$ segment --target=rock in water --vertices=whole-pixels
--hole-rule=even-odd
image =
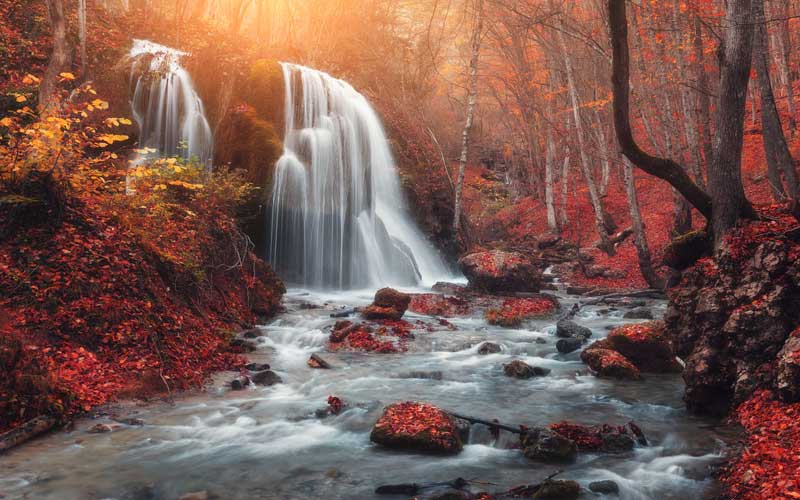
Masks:
[[[556,324],[556,336],[562,338],[576,338],[587,339],[592,336],[592,331],[588,328],[580,325],[573,321],[562,319]]]
[[[637,307],[625,313],[623,316],[624,319],[639,319],[650,320],[654,319],[652,312],[649,308],[645,307]]]
[[[283,382],[280,376],[274,372],[270,370],[266,370],[266,371],[255,373],[251,376],[251,380],[254,384],[264,386],[271,386]]]
[[[312,354],[309,359],[307,363],[310,368],[319,369],[331,369],[331,365],[317,354]]]
[[[539,486],[537,491],[532,498],[550,500],[574,500],[580,497],[581,490],[580,485],[576,481],[568,480],[547,480]]]
[[[589,366],[591,370],[599,376],[619,379],[636,380],[642,378],[639,369],[624,356],[618,352],[612,349],[608,341],[605,338],[592,344],[581,353],[581,360]]]
[[[520,436],[521,447],[526,458],[547,462],[570,462],[575,460],[578,450],[575,442],[549,429],[541,429],[528,432]]]
[[[550,370],[542,367],[533,367],[519,360],[515,360],[503,366],[505,376],[522,379],[526,379],[538,376],[544,376],[550,373]]]
[[[497,353],[500,353],[502,349],[499,345],[491,342],[484,342],[479,348],[477,352],[481,355],[485,355]]]
[[[403,293],[391,288],[382,288],[376,292],[373,303],[361,311],[362,315],[366,318],[372,320],[388,319],[395,320],[400,320],[408,308],[411,301],[411,295]]]
[[[603,480],[601,481],[591,482],[588,487],[590,491],[597,493],[604,494],[615,494],[619,493],[619,487],[617,483],[611,480]]]
[[[556,347],[559,352],[563,354],[566,354],[579,350],[583,342],[580,338],[562,338],[557,341]]]
[[[393,449],[442,454],[457,454],[462,450],[463,446],[455,419],[440,409],[432,405],[416,402],[404,402],[388,406],[374,427],[370,435],[370,440],[377,444]]]
[[[649,323],[625,325],[616,328],[609,334],[608,339],[611,348],[620,353],[637,367],[640,371],[659,373],[676,373],[682,371],[682,368],[675,358],[672,348],[664,332],[664,322],[647,322]]]
[[[491,293],[506,292],[538,292],[541,287],[541,273],[525,255],[515,252],[507,252],[494,250],[469,254],[459,260],[459,264],[462,271],[467,278],[471,288]]]

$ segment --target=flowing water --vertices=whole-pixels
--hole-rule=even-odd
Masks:
[[[555,350],[554,321],[536,321],[522,329],[492,328],[477,316],[451,320],[457,329],[420,333],[405,354],[326,353],[325,348],[331,309],[368,303],[371,293],[330,294],[293,290],[286,298],[287,311],[265,327],[255,359],[269,362],[286,383],[232,393],[224,387],[234,374],[222,374],[206,393],[180,399],[174,404],[124,405],[112,411],[116,416],[142,418],[145,426],[122,426],[107,434],[90,434],[86,430],[99,421],[81,421],[72,432],[57,432],[0,458],[0,497],[4,498],[174,500],[184,493],[204,490],[220,499],[375,499],[374,487],[387,483],[448,481],[460,477],[491,482],[485,489],[500,490],[539,480],[563,468],[562,478],[576,479],[585,487],[592,481],[611,478],[620,485],[622,499],[702,499],[715,490],[708,471],[724,447],[725,433],[711,422],[687,416],[681,402],[682,380],[676,375],[649,375],[642,381],[609,381],[589,376],[577,353],[562,355]],[[528,461],[518,449],[508,448],[514,438],[504,432],[496,443],[484,426],[473,426],[469,445],[457,456],[439,457],[381,449],[369,442],[369,433],[384,405],[405,400],[426,401],[455,412],[517,425],[540,426],[567,419],[574,422],[623,424],[634,419],[648,435],[651,445],[620,456],[582,453],[575,464],[558,466]],[[607,335],[607,327],[623,323],[622,312],[588,306],[576,319],[593,330],[595,338]],[[551,375],[526,381],[504,377],[501,366],[514,358],[552,369]],[[336,395],[354,405],[337,416],[317,418],[314,411],[325,406],[328,395]],[[335,367],[331,370],[312,370],[305,365],[310,354],[317,351]],[[476,346],[487,339],[502,345],[502,353],[480,356]],[[423,378],[422,372],[441,372],[441,380]],[[437,321],[408,313],[408,320]],[[575,299],[562,295],[562,304],[568,308]],[[307,302],[322,306],[309,310]],[[598,498],[586,491],[582,498]]]
[[[145,40],[135,40],[129,54],[132,60],[131,79],[132,97],[131,104],[133,116],[140,130],[139,145],[142,150],[148,149],[148,153],[141,153],[135,162],[140,163],[155,157],[178,157],[195,162],[200,165],[209,166],[213,155],[213,135],[205,114],[203,104],[194,87],[191,77],[179,61],[186,53]]]
[[[420,283],[432,284],[442,277],[443,263],[407,214],[393,158],[379,118],[366,99],[347,83],[323,72],[284,62],[285,96],[285,151],[277,164],[274,178],[271,213],[268,221],[270,238],[267,254],[270,262],[287,282],[315,288],[349,289],[387,285],[414,286]]]

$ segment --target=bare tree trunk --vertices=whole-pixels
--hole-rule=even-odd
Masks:
[[[747,200],[743,188],[741,172],[741,161],[743,141],[743,131],[748,84],[750,77],[754,26],[751,20],[752,4],[751,0],[729,0],[728,5],[726,38],[720,73],[720,93],[717,111],[716,127],[714,137],[713,160],[710,165],[708,175],[709,192],[713,206],[712,223],[715,247],[719,245],[725,233],[734,226],[743,215],[754,217],[754,210]]]
[[[778,5],[779,30],[780,51],[778,59],[780,69],[784,83],[789,115],[789,126],[790,136],[793,137],[797,130],[796,111],[794,100],[794,92],[792,83],[792,74],[790,68],[790,59],[792,47],[790,25],[790,12],[789,10],[790,0],[775,0],[774,3]]]
[[[59,75],[64,72],[69,62],[69,56],[67,44],[67,21],[65,15],[63,0],[47,0],[46,3],[53,36],[53,48],[52,53],[40,85],[39,102],[39,109],[42,114],[47,114],[53,111],[53,96],[55,92]]]
[[[88,78],[87,71],[88,64],[87,57],[87,23],[86,0],[79,0],[78,16],[79,32],[80,57],[81,59],[81,77],[85,82]]]
[[[568,185],[570,158],[570,153],[568,148],[565,148],[565,154],[562,166],[561,173],[561,210],[560,227],[565,228],[569,221],[567,210],[568,189]]]
[[[469,79],[468,98],[465,123],[462,135],[462,145],[454,199],[453,234],[457,236],[460,234],[463,186],[468,158],[469,143],[470,133],[472,129],[478,89],[478,66],[483,27],[483,0],[476,0],[476,19],[471,41],[471,57],[469,65]]]
[[[570,98],[572,106],[573,117],[578,144],[582,172],[588,187],[590,199],[594,211],[596,228],[600,237],[600,248],[610,255],[614,254],[613,245],[610,244],[608,231],[606,227],[606,219],[604,210],[587,154],[583,127],[580,115],[580,104],[573,73],[572,62],[564,40],[563,33],[559,29],[557,33],[565,66]]]
[[[705,66],[705,62],[702,34],[702,25],[699,16],[695,14],[694,21],[694,32],[693,41],[695,72],[698,87],[697,104],[698,139],[702,147],[703,156],[705,166],[712,162],[713,152],[711,137],[710,91]],[[701,162],[700,176],[695,180],[701,188],[705,189],[705,179]]]
[[[764,142],[769,178],[775,200],[779,202],[784,201],[787,192],[792,199],[797,199],[797,177],[793,161],[784,135],[774,97],[769,71],[769,54],[770,49],[765,22],[764,0],[753,0],[753,10],[756,24],[753,51],[754,62],[760,94],[762,126],[762,134]],[[780,174],[784,175],[787,189],[784,189]]]
[[[547,146],[545,166],[545,201],[547,212],[547,216],[548,228],[553,232],[558,232],[558,226],[556,216],[554,202],[554,166],[556,151],[552,128],[548,126],[547,137]]]
[[[624,158],[624,174],[626,190],[630,213],[632,227],[634,235],[634,244],[637,251],[638,263],[643,277],[650,287],[656,289],[663,289],[665,284],[664,281],[653,268],[651,255],[646,236],[645,227],[641,217],[634,177],[632,163],[626,158]]]

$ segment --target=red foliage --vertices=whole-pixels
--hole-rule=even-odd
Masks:
[[[354,325],[349,321],[338,321],[334,327],[329,340],[329,350],[334,351],[352,351],[386,353],[395,353],[407,350],[406,342],[414,338],[412,331],[413,325],[403,320],[381,320],[376,322],[378,328],[373,330],[370,325],[363,323]]]
[[[561,422],[550,425],[551,430],[571,440],[573,440],[581,451],[600,451],[603,446],[603,435],[629,435],[635,440],[638,436],[636,434],[637,426],[631,433],[626,425],[614,426],[606,424],[589,426],[565,422]],[[630,425],[636,426],[632,422]]]
[[[778,499],[800,499],[800,428],[800,403],[784,404],[774,399],[770,392],[764,390],[756,393],[736,410],[734,417],[747,431],[747,442],[742,454],[729,465],[722,479],[732,498],[747,500]]]
[[[491,324],[509,327],[515,327],[520,325],[523,321],[535,318],[546,317],[554,313],[557,308],[557,304],[552,300],[545,298],[512,298],[504,301],[499,308],[493,308],[486,311],[485,315],[485,319]]]
[[[460,316],[468,314],[470,309],[469,304],[466,300],[456,297],[451,297],[433,293],[427,294],[414,294],[408,309],[418,314],[422,314],[432,316],[440,316],[449,317]]]
[[[416,402],[403,402],[388,407],[385,412],[375,425],[374,432],[387,433],[393,436],[403,436],[413,438],[420,438],[433,443],[444,450],[453,448],[457,440],[458,433],[453,419],[440,409],[432,405]]]
[[[340,398],[333,396],[328,396],[327,403],[329,407],[331,414],[337,415],[341,412],[344,407],[344,403]]]

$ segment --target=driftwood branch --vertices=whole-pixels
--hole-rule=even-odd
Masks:
[[[6,432],[0,435],[0,453],[7,451],[32,439],[52,429],[58,423],[55,418],[48,416],[40,416],[23,424],[16,428]]]
[[[453,417],[459,419],[467,421],[473,424],[481,424],[491,428],[489,429],[501,429],[513,433],[522,435],[530,430],[522,426],[515,427],[494,421],[490,421],[473,417],[458,414],[451,412],[445,412]]]

